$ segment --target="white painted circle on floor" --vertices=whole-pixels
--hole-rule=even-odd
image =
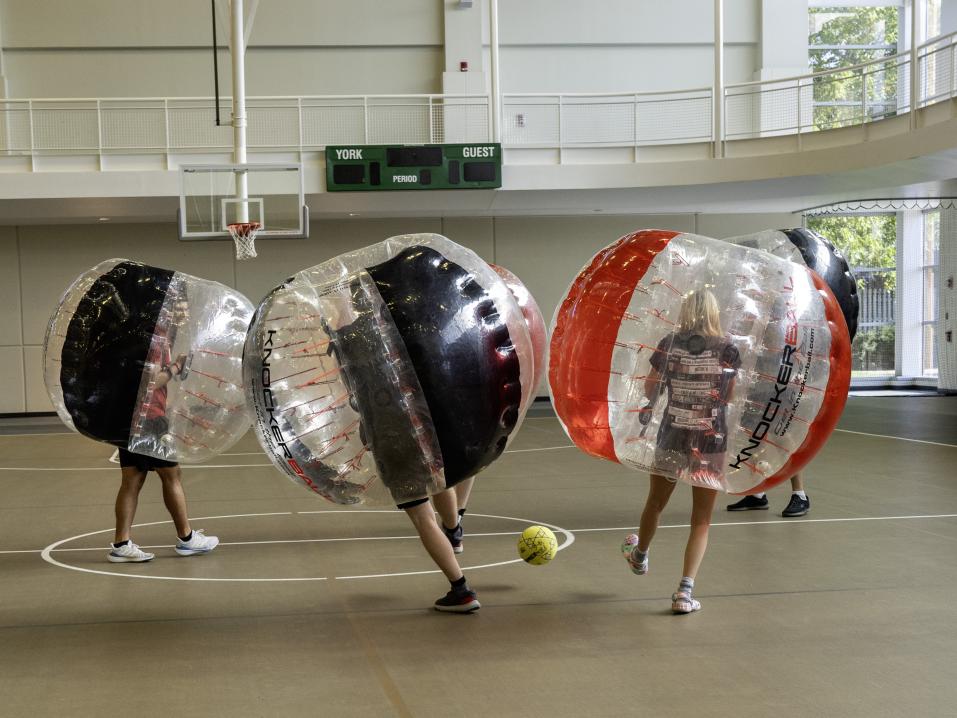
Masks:
[[[41,558],[52,565],[79,572],[116,577],[158,580],[222,582],[290,582],[361,579],[395,577],[440,573],[439,569],[357,575],[301,577],[281,577],[261,578],[255,577],[233,578],[190,577],[149,574],[138,574],[87,568],[65,563],[56,559],[51,555],[56,551],[102,550],[98,549],[65,549],[60,547],[71,542],[92,536],[112,533],[115,529],[109,528],[68,537],[50,544],[41,551]],[[339,510],[335,511],[283,512],[211,516],[192,518],[191,522],[272,516],[295,516],[321,514],[331,514],[344,515],[358,513],[402,513],[394,510]],[[386,537],[360,537],[321,539],[286,540],[220,543],[221,546],[256,544],[307,543],[383,540],[418,540],[417,535]],[[548,527],[564,538],[557,547],[560,552],[575,542],[575,536],[570,530],[544,522],[520,518],[469,512],[469,518],[478,517],[499,519],[518,522],[527,525],[539,525]],[[462,566],[463,571],[489,568],[522,562],[521,557],[497,562],[467,566]],[[135,524],[133,528],[173,523],[171,521],[158,521],[146,523]],[[500,533],[474,533],[466,535],[474,538],[481,536],[504,535]],[[505,533],[521,534],[521,531]]]

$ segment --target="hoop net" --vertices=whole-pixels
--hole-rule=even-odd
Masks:
[[[254,244],[255,239],[262,225],[258,222],[243,222],[227,224],[228,230],[235,242],[236,248],[236,256],[237,260],[243,260],[256,257],[257,253]]]

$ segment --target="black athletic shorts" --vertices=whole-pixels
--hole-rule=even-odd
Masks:
[[[120,447],[119,452],[119,459],[121,467],[135,467],[141,471],[146,472],[160,468],[170,468],[178,466],[178,463],[138,454],[133,453]]]
[[[416,499],[414,500],[397,504],[397,508],[404,510],[412,508],[427,502],[430,498],[426,497],[424,498]]]

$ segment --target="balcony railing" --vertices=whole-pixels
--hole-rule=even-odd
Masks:
[[[865,125],[876,120],[913,113],[916,109],[957,97],[957,32],[934,39],[910,51],[852,67],[789,78],[726,85],[720,108],[723,120],[721,136],[715,137],[713,88],[660,92],[565,94],[505,94],[502,98],[502,143],[509,148],[635,148],[635,161],[639,160],[638,147],[713,142],[716,151],[725,143],[768,136],[801,135],[822,130]],[[213,100],[206,98],[120,98],[112,99],[0,99],[0,155],[79,155],[212,153],[232,151],[232,127],[216,125]],[[491,141],[491,104],[487,95],[437,95],[257,97],[247,98],[249,152],[312,152],[333,144],[404,144],[482,142]],[[230,98],[222,98],[223,116],[229,118]]]
[[[34,155],[232,152],[232,126],[215,124],[215,105],[210,98],[118,98],[114,99],[54,99],[0,100],[0,153]],[[259,97],[247,98],[247,142],[249,151],[319,151],[329,144],[412,144],[478,142],[490,140],[489,102],[486,95],[382,95],[372,96]],[[231,97],[221,98],[221,114],[230,117]]]
[[[705,142],[712,141],[712,87],[681,91],[595,94],[507,94],[503,96],[502,143],[511,147],[613,147]]]

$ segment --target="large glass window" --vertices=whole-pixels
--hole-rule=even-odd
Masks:
[[[858,69],[838,70],[889,57],[897,54],[900,29],[900,7],[883,5],[879,6],[846,6],[809,7],[809,62],[812,72],[836,71],[814,79],[814,129],[824,129],[860,124],[896,114],[898,110],[898,84],[905,85],[907,77],[899,76],[907,70],[894,61]]]
[[[857,278],[860,309],[857,334],[852,345],[852,379],[889,378],[895,376],[895,320],[897,279],[896,270],[897,214],[881,214],[868,216],[809,217],[806,226],[832,242],[844,255]]]
[[[936,327],[938,316],[938,293],[937,289],[940,241],[940,210],[934,210],[923,213],[922,260],[922,275],[923,273],[921,308],[922,342],[922,368],[924,376],[938,376],[936,341]]]

